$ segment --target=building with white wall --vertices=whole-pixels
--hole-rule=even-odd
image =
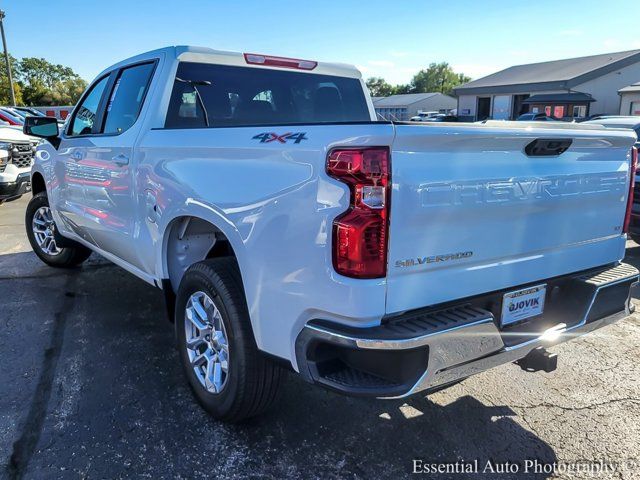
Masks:
[[[636,115],[640,116],[640,82],[630,85],[619,90],[620,97],[620,115]]]
[[[442,113],[447,113],[451,110],[456,108],[457,102],[455,98],[441,93],[418,93],[414,94],[406,94],[394,95],[387,97],[373,97],[374,106],[379,118],[394,121],[408,121],[411,117],[416,116],[419,112],[434,111]]]
[[[487,119],[514,119],[526,112],[546,113],[548,116],[560,119],[581,119],[593,115],[618,114],[621,110],[621,98],[618,91],[640,80],[640,50],[628,51],[515,66],[457,87],[455,91],[458,101],[458,115],[461,120],[472,121]]]

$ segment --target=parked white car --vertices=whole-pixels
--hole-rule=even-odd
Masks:
[[[437,111],[426,111],[424,112],[418,112],[418,114],[417,115],[410,118],[410,121],[415,122],[429,121],[430,119],[435,117],[441,114]]]
[[[7,201],[15,200],[31,190],[30,176],[37,144],[39,143],[39,139],[25,135],[17,127],[0,126],[0,203]]]
[[[170,47],[129,58],[103,71],[85,92],[61,135],[53,118],[26,118],[25,132],[48,139],[39,150],[32,174],[33,196],[26,210],[26,230],[34,251],[48,266],[78,266],[93,250],[164,291],[186,377],[200,403],[217,418],[236,421],[261,412],[274,402],[286,365],[309,382],[346,394],[389,398],[439,389],[499,364],[516,361],[525,370],[554,370],[556,359],[544,349],[624,318],[633,310],[628,290],[639,279],[636,268],[622,264],[630,204],[634,133],[579,124],[504,122],[416,125],[376,122],[374,108],[359,71],[346,65],[189,47]]]
[[[603,116],[587,121],[583,122],[583,124],[596,125],[600,125],[606,128],[623,128],[632,129],[636,134],[640,143],[640,116],[611,116]]]

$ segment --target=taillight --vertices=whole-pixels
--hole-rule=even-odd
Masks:
[[[298,59],[272,56],[259,54],[245,53],[244,56],[246,63],[260,65],[307,70],[313,70],[317,65],[316,61]]]
[[[327,164],[327,173],[332,177],[348,185],[350,189],[350,209],[335,219],[333,225],[333,264],[336,271],[345,276],[357,278],[377,278],[386,276],[388,233],[388,225],[390,194],[390,154],[387,146],[351,149],[341,148],[332,150],[329,154]]]
[[[636,169],[638,168],[638,147],[632,147],[631,151],[630,180],[629,191],[623,227],[623,233],[627,233],[629,228],[631,217],[633,203],[635,182]]]

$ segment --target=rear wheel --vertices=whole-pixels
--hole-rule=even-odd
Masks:
[[[202,261],[191,266],[184,275],[177,294],[175,320],[176,336],[180,357],[189,383],[199,403],[215,418],[230,422],[237,422],[262,413],[276,401],[284,372],[258,351],[252,332],[240,275],[235,258],[225,257]]]
[[[75,242],[66,239],[63,247],[55,240],[60,237],[53,219],[46,192],[40,192],[31,199],[26,209],[25,220],[26,231],[30,243],[33,250],[40,259],[49,266],[63,268],[70,268],[78,265],[86,260],[91,255],[91,250]]]

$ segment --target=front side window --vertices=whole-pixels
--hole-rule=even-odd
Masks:
[[[106,111],[106,118],[103,133],[108,134],[118,134],[124,132],[134,124],[140,112],[146,92],[154,67],[154,63],[147,63],[123,69],[115,83]]]
[[[299,72],[182,62],[179,66],[166,118],[165,126],[169,128],[182,128],[216,126],[273,125],[304,123],[322,123],[371,121],[361,82],[357,79]]]
[[[100,101],[108,81],[109,76],[105,76],[94,85],[78,107],[77,112],[72,120],[69,134],[73,136],[90,134],[92,133]]]

